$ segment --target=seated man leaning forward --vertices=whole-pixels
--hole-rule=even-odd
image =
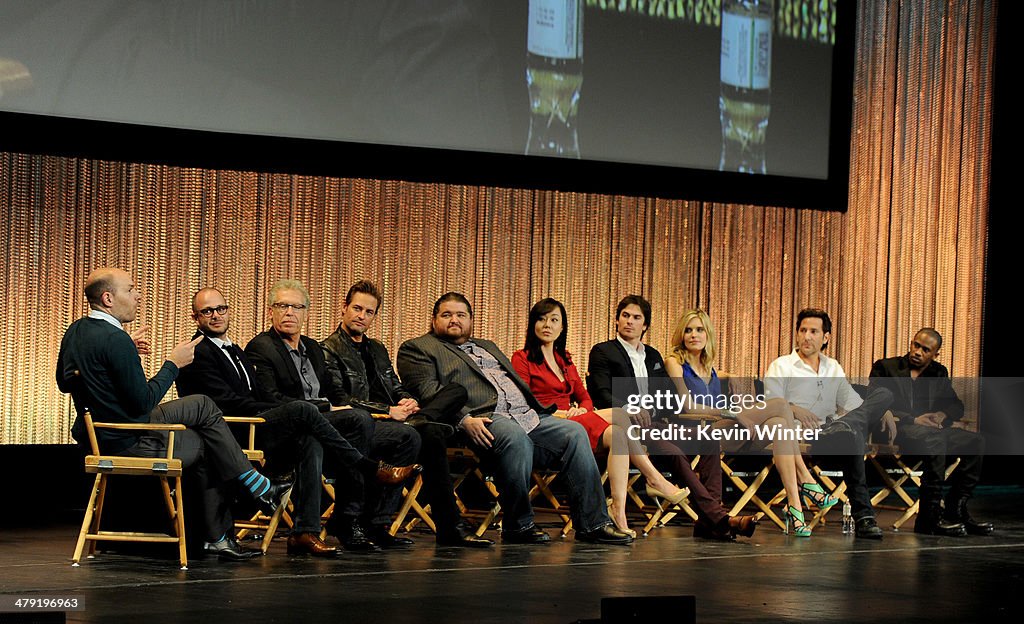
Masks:
[[[326,528],[328,533],[337,537],[346,550],[360,552],[376,552],[384,548],[402,548],[413,544],[408,538],[391,536],[388,530],[391,516],[400,504],[400,484],[420,471],[420,465],[412,463],[419,452],[420,440],[413,429],[399,423],[375,423],[369,412],[349,406],[342,388],[336,386],[327,370],[324,354],[318,342],[300,333],[310,306],[309,294],[301,283],[295,280],[281,280],[271,288],[268,299],[273,327],[255,336],[244,349],[254,365],[257,381],[267,396],[276,401],[307,400],[328,413],[324,415],[344,438],[363,455],[389,463],[380,465],[392,473],[392,478],[366,482],[368,475],[360,471],[350,471],[335,483],[336,506]]]
[[[503,543],[542,543],[550,540],[549,535],[535,525],[529,494],[531,474],[535,466],[555,469],[566,479],[570,496],[571,515],[577,531],[576,540],[609,544],[630,544],[632,537],[614,527],[608,514],[600,474],[585,431],[578,423],[552,416],[555,406],[541,406],[529,389],[516,374],[510,362],[493,342],[472,337],[473,311],[467,298],[460,293],[448,292],[434,304],[431,333],[401,344],[397,360],[399,372],[407,388],[424,404],[449,384],[458,383],[466,389],[469,397],[457,426],[472,449],[493,463],[504,515]]]
[[[204,550],[223,559],[238,560],[260,556],[260,551],[241,547],[230,534],[233,523],[219,484],[235,481],[265,513],[273,513],[291,484],[273,484],[253,468],[233,436],[214,402],[205,396],[192,396],[164,403],[160,402],[181,369],[192,363],[195,347],[204,339],[200,337],[176,345],[155,376],[147,381],[138,355],[150,353],[144,327],[129,335],[122,325],[135,320],[141,296],[128,272],[114,268],[99,268],[88,276],[84,291],[91,309],[87,316],[72,323],[63,337],[58,358],[56,376],[59,389],[72,394],[78,416],[72,429],[75,439],[84,444],[87,435],[82,415],[87,408],[99,422],[184,424],[187,428],[174,437],[174,455],[200,484],[207,541]],[[168,436],[166,431],[125,431],[100,429],[96,432],[101,452],[116,455],[155,457],[166,454]]]
[[[968,512],[967,503],[980,479],[985,440],[980,434],[952,426],[964,416],[964,405],[954,389],[946,367],[934,360],[942,347],[942,336],[934,328],[921,328],[914,337],[907,355],[878,360],[874,363],[870,375],[870,387],[887,387],[893,394],[892,412],[898,420],[899,432],[896,441],[903,454],[920,456],[923,460],[920,493],[920,513],[915,522],[914,532],[947,536],[986,535],[994,530],[993,523],[976,521]],[[958,455],[961,461],[948,479],[949,487],[944,506],[942,494],[946,467]]]
[[[896,425],[891,413],[886,411],[892,401],[892,393],[886,388],[873,388],[865,399],[861,398],[850,384],[842,367],[838,362],[822,353],[831,338],[832,324],[830,317],[824,310],[809,308],[798,312],[796,324],[796,347],[791,354],[779,357],[769,365],[763,380],[766,399],[783,398],[789,402],[795,419],[808,428],[821,430],[811,448],[812,452],[821,462],[832,461],[843,471],[856,525],[855,534],[859,538],[882,539],[883,535],[875,520],[868,493],[863,453],[868,435],[881,422],[881,430],[888,433],[890,444],[896,435]]]

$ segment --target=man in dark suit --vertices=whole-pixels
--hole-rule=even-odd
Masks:
[[[294,465],[296,476],[292,498],[296,508],[295,524],[288,540],[288,552],[292,554],[306,553],[316,556],[334,556],[337,550],[320,541],[320,498],[323,455],[325,448],[346,474],[357,471],[387,479],[391,472],[380,470],[379,464],[363,456],[329,423],[311,403],[297,400],[282,402],[266,397],[257,381],[255,370],[246,355],[227,335],[230,328],[231,311],[222,293],[214,288],[202,288],[192,298],[192,316],[198,327],[195,337],[206,337],[197,345],[193,364],[179,374],[176,382],[180,396],[200,394],[208,396],[226,413],[235,416],[260,416],[267,422],[257,428],[257,444],[263,449],[271,466],[282,463],[287,470]]]
[[[144,327],[129,335],[122,326],[135,320],[141,297],[128,273],[112,267],[93,270],[87,279],[85,291],[91,310],[88,316],[72,323],[63,337],[57,364],[57,382],[61,390],[72,394],[78,415],[72,430],[77,441],[84,443],[85,432],[82,414],[87,409],[100,421],[119,423],[158,423],[183,424],[188,428],[175,437],[174,454],[202,488],[207,542],[203,550],[224,559],[239,560],[259,556],[260,551],[240,547],[229,534],[233,523],[221,485],[237,480],[263,511],[272,514],[291,485],[272,483],[252,467],[229,430],[214,402],[202,395],[159,403],[176,376],[193,361],[194,348],[203,341],[201,337],[176,345],[156,375],[146,381],[139,356],[151,352]],[[101,429],[96,432],[103,453],[154,457],[166,454],[167,436],[165,431],[138,432]]]
[[[877,360],[871,368],[870,387],[887,387],[894,397],[890,409],[899,422],[896,443],[904,454],[921,456],[923,460],[920,494],[920,510],[914,529],[916,533],[958,536],[968,534],[987,535],[995,529],[991,523],[976,521],[967,511],[967,503],[981,475],[984,438],[979,434],[951,426],[963,417],[964,405],[954,390],[946,367],[935,360],[942,346],[942,337],[934,328],[923,328],[915,334],[907,355]],[[946,496],[944,514],[941,505],[945,470],[950,458],[960,456],[960,464],[949,477],[950,489]]]
[[[627,405],[627,397],[672,389],[661,354],[654,348],[641,342],[651,319],[651,304],[640,295],[627,295],[617,304],[615,320],[617,338],[595,345],[591,350],[588,362],[587,387],[597,409],[621,408]],[[694,526],[694,536],[727,541],[734,539],[736,535],[752,536],[755,524],[752,516],[730,517],[722,504],[722,473],[719,460],[721,450],[718,442],[703,442],[699,448],[700,456],[695,473],[682,449],[666,440],[646,439],[645,443],[653,463],[671,472],[689,488],[699,517]],[[665,423],[656,421],[648,412],[642,410],[635,418],[637,424],[646,427],[664,427]]]
[[[340,323],[336,331],[321,343],[334,384],[342,389],[347,396],[347,403],[375,413],[386,414],[394,421],[408,423],[414,427],[421,440],[421,449],[418,461],[423,467],[423,495],[429,503],[436,528],[436,541],[440,546],[485,547],[493,546],[493,541],[476,535],[470,526],[463,521],[454,493],[454,485],[447,456],[447,441],[454,433],[457,415],[467,399],[466,389],[455,383],[449,384],[428,402],[421,405],[402,385],[392,366],[387,349],[381,342],[365,335],[379,314],[384,296],[375,284],[367,280],[360,280],[351,286],[346,294]]]
[[[244,349],[255,367],[256,381],[271,400],[282,402],[305,399],[325,411],[327,420],[362,454],[388,462],[398,477],[392,482],[399,483],[420,471],[420,466],[413,463],[420,450],[420,440],[412,428],[396,422],[375,423],[369,412],[347,405],[343,391],[328,373],[322,349],[316,341],[300,333],[311,301],[302,283],[295,280],[281,280],[271,288],[268,302],[272,318],[272,327],[251,340]],[[344,505],[339,501],[327,526],[328,532],[338,537],[347,550],[373,552],[386,548],[406,547],[413,543],[408,538],[391,536],[387,529],[392,515],[400,503],[401,490],[396,484],[382,489],[375,483],[363,485],[363,475],[355,471],[336,483],[335,492],[340,498],[344,492]],[[354,490],[345,492],[349,482],[355,482]]]
[[[431,333],[401,344],[397,361],[400,374],[406,385],[422,404],[429,402],[448,384],[457,383],[466,389],[469,398],[459,413],[456,425],[474,451],[493,464],[504,514],[502,540],[507,543],[542,543],[550,540],[549,535],[535,525],[528,492],[533,466],[556,468],[568,483],[577,540],[610,544],[629,544],[632,537],[616,528],[608,515],[599,472],[584,429],[577,423],[551,416],[555,406],[542,406],[518,376],[507,358],[493,342],[472,337],[473,311],[464,294],[449,292],[434,304]]]

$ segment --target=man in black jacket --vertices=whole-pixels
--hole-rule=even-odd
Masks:
[[[899,421],[896,443],[904,454],[923,456],[920,496],[920,512],[915,524],[915,532],[940,535],[987,535],[995,529],[991,523],[975,521],[967,511],[967,502],[980,478],[985,439],[979,434],[951,426],[963,417],[964,405],[954,390],[945,366],[935,361],[942,344],[942,337],[934,328],[923,328],[916,333],[906,355],[878,360],[873,364],[870,376],[870,385],[888,388],[894,397],[890,410]],[[950,476],[950,489],[945,498],[945,512],[941,507],[944,474],[949,458],[960,456],[960,464]]]
[[[292,499],[296,507],[295,523],[288,541],[288,552],[294,554],[304,553],[316,556],[334,556],[337,550],[320,541],[320,482],[325,448],[355,488],[362,483],[362,479],[350,479],[349,474],[356,471],[387,481],[391,473],[365,457],[330,424],[311,403],[299,400],[279,401],[265,395],[257,380],[255,370],[245,353],[227,337],[231,320],[231,311],[222,293],[214,288],[202,288],[192,298],[192,316],[198,327],[195,337],[206,337],[196,346],[194,364],[181,372],[176,382],[180,396],[200,394],[208,396],[226,413],[235,416],[261,416],[267,421],[257,428],[257,441],[272,466],[282,462],[285,469],[295,468],[296,477]]]
[[[421,406],[402,385],[392,366],[386,347],[379,341],[365,335],[378,315],[382,304],[382,294],[376,285],[363,279],[350,287],[345,298],[341,321],[336,331],[322,343],[329,373],[345,394],[347,403],[379,414],[388,414],[392,420],[413,425],[422,440],[418,462],[424,466],[424,495],[430,505],[436,526],[436,540],[439,545],[486,547],[493,545],[493,541],[477,536],[462,519],[454,494],[454,486],[447,457],[447,441],[453,434],[467,397],[466,389],[452,382]]]
[[[300,333],[311,301],[304,286],[296,280],[281,280],[271,288],[268,303],[272,318],[272,327],[251,340],[244,349],[254,365],[257,382],[271,399],[283,402],[299,399],[311,402],[324,412],[327,419],[362,454],[402,467],[406,477],[414,475],[421,467],[412,464],[419,452],[420,440],[413,429],[397,422],[375,422],[368,411],[350,406],[344,393],[328,373],[322,349],[316,341]],[[409,546],[413,542],[407,538],[390,536],[387,529],[392,515],[400,503],[401,491],[397,485],[381,489],[376,483],[365,486],[366,499],[351,492],[344,496],[345,505],[339,500],[328,526],[328,532],[337,536],[347,550],[368,551]],[[340,497],[348,479],[337,482],[336,493]],[[357,480],[362,476],[352,473],[351,478]]]
[[[617,305],[615,318],[616,338],[593,346],[589,355],[587,387],[597,409],[625,407],[629,395],[653,393],[659,390],[673,391],[661,354],[654,348],[641,342],[650,324],[651,304],[641,295],[626,295]],[[665,440],[650,439],[645,442],[652,462],[666,468],[689,488],[699,517],[694,526],[694,536],[730,542],[737,535],[751,536],[755,525],[751,516],[730,517],[722,502],[722,471],[720,465],[720,445],[710,440],[699,445],[700,454],[695,473],[682,449]],[[651,421],[653,415],[642,412],[638,416],[638,425],[661,428],[665,423]]]
[[[59,389],[72,394],[78,415],[72,431],[77,441],[84,442],[85,430],[81,417],[88,408],[98,421],[121,423],[158,423],[183,424],[188,428],[175,436],[174,454],[202,489],[207,543],[204,550],[223,559],[238,560],[259,556],[260,551],[242,548],[230,535],[232,520],[220,485],[236,479],[262,510],[272,514],[290,485],[273,483],[253,469],[223,420],[220,410],[207,396],[196,396],[160,403],[176,376],[193,361],[195,347],[203,342],[201,338],[183,342],[174,347],[156,375],[147,381],[138,356],[151,353],[144,327],[130,335],[122,326],[135,320],[141,297],[128,272],[114,268],[99,268],[88,275],[84,291],[91,309],[88,316],[73,322],[63,337],[58,358],[56,376]],[[96,432],[103,453],[152,457],[166,454],[167,437],[166,431],[121,431],[104,429]]]

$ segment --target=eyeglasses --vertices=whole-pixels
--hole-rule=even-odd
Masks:
[[[222,316],[226,314],[229,309],[229,305],[220,305],[222,306],[204,308],[198,311],[197,313],[202,316],[208,318],[212,317],[216,313]]]
[[[271,304],[271,308],[277,311],[283,312],[289,309],[293,310],[298,313],[306,310],[307,306],[304,304],[293,304],[280,302],[276,302]]]

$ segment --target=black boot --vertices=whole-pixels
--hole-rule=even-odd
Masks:
[[[962,496],[953,500],[947,501],[946,512],[946,518],[961,523],[964,527],[967,534],[976,535],[987,535],[992,533],[994,529],[993,523],[987,522],[979,522],[972,518],[967,508],[968,497]]]
[[[942,509],[937,502],[929,502],[921,501],[920,510],[914,528],[914,533],[933,535],[956,537],[966,536],[967,532],[963,524],[942,518]]]

